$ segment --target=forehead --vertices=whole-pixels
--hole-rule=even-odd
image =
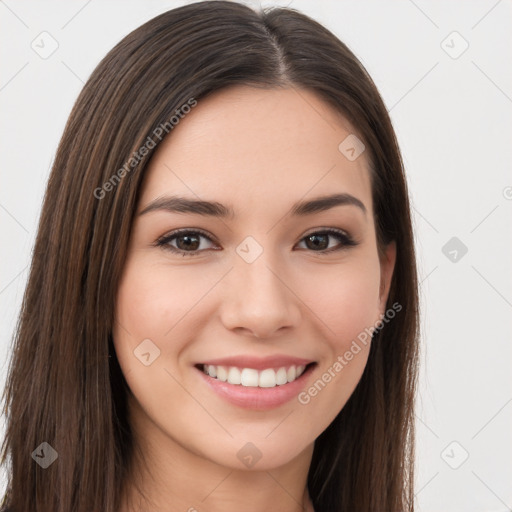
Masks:
[[[336,193],[349,193],[359,198],[371,213],[371,187],[367,160],[364,152],[352,162],[340,149],[340,144],[354,134],[354,129],[340,114],[311,91],[300,89],[260,89],[244,86],[237,86],[217,92],[199,101],[196,107],[183,117],[159,146],[148,167],[141,199],[141,204],[165,194],[178,194],[213,199],[229,205],[241,213],[245,210],[274,205],[295,203],[300,198]]]

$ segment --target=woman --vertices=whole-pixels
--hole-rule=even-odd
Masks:
[[[8,421],[2,461],[12,460],[4,508],[17,511],[116,512],[178,510],[413,511],[414,403],[417,364],[418,314],[417,277],[407,189],[400,153],[387,111],[370,77],[349,49],[321,25],[292,9],[276,8],[257,13],[239,3],[200,2],[166,12],[127,35],[98,65],[78,98],[65,128],[48,184],[4,398]]]

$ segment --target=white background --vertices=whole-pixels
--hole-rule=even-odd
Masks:
[[[354,51],[372,75],[388,107],[404,156],[413,206],[421,284],[422,312],[422,364],[417,415],[417,509],[426,512],[503,512],[512,508],[512,450],[511,321],[512,296],[511,265],[512,155],[510,149],[512,138],[512,5],[511,1],[433,2],[404,0],[367,2],[286,0],[262,5],[287,5],[306,13],[329,28]],[[23,293],[44,190],[55,151],[74,100],[97,63],[122,37],[157,14],[189,2],[141,1],[112,2],[103,0],[46,2],[5,0],[0,2],[0,109],[0,147],[1,151],[0,226],[1,252],[0,281],[0,383],[2,390],[6,378],[13,331]],[[45,60],[30,47],[39,42],[45,30],[58,42],[58,49]],[[442,247],[455,236],[469,249],[465,255],[450,246],[442,253]]]

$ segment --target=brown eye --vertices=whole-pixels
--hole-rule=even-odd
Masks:
[[[200,238],[202,237],[192,234],[194,235],[180,235],[175,237],[178,249],[183,250],[194,250],[199,248],[200,244]]]
[[[313,234],[305,238],[306,244],[309,247],[307,248],[324,250],[328,248],[329,244],[329,239],[330,235],[324,234]]]
[[[195,230],[179,230],[168,234],[163,237],[156,242],[156,245],[172,252],[180,254],[183,256],[194,256],[207,249],[202,242],[202,239],[212,242],[211,238],[203,232]]]
[[[168,234],[158,240],[155,245],[183,256],[195,256],[208,249],[212,249],[212,247],[205,247],[202,238],[213,244],[212,238],[202,231],[186,229],[182,229]],[[311,233],[300,241],[306,244],[306,249],[322,254],[326,254],[353,246],[358,244],[345,232],[331,228],[331,229]],[[330,239],[337,239],[339,244],[330,245]]]
[[[319,231],[309,234],[301,240],[306,243],[306,248],[318,253],[328,253],[356,245],[358,244],[346,233],[340,230],[328,229],[330,230]],[[338,245],[330,246],[329,241],[330,238],[334,238],[338,240]]]

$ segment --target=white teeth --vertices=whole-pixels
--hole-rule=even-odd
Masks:
[[[259,381],[258,383],[259,387],[275,387],[276,385],[276,372],[272,369],[266,369],[262,371],[261,371],[259,375]]]
[[[277,371],[276,376],[276,384],[278,385],[282,385],[287,383],[288,382],[287,377],[287,373],[286,368],[282,367]]]
[[[258,386],[258,374],[257,370],[246,368],[244,368],[241,373],[241,384],[244,386],[248,386],[253,387]]]
[[[268,388],[283,385],[287,383],[292,382],[302,375],[305,369],[305,365],[285,367],[281,367],[276,371],[271,368],[260,371],[250,368],[246,368],[240,369],[236,367],[229,367],[210,365],[203,365],[203,372],[213,378],[235,385],[242,385],[248,387],[257,387]]]
[[[226,380],[227,382],[227,375],[228,377],[227,370],[222,366],[218,366],[217,369],[217,379],[218,379],[225,382]]]
[[[241,373],[239,369],[235,367],[230,367],[228,373],[227,381],[228,383],[237,385],[241,384]]]

